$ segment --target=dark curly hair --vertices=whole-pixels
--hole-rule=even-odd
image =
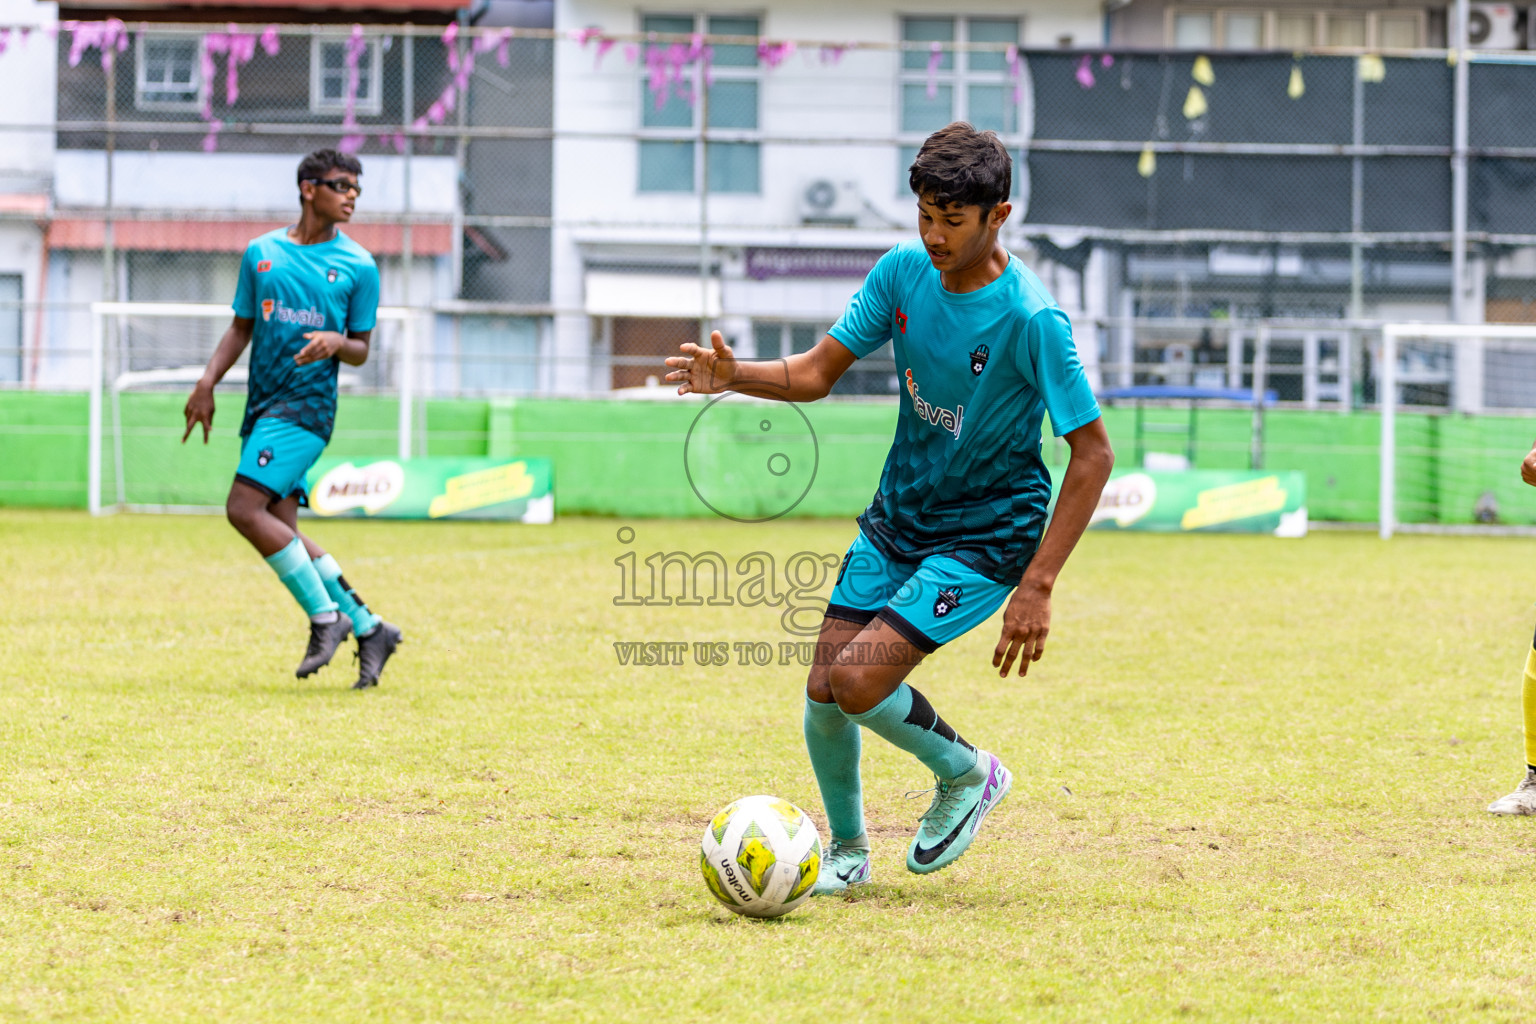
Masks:
[[[326,148],[311,152],[301,160],[297,170],[297,180],[299,184],[324,177],[330,170],[341,170],[356,175],[362,175],[362,163],[357,157],[334,149]]]
[[[1010,197],[1012,182],[1012,159],[994,131],[979,131],[967,122],[954,122],[935,132],[926,139],[909,171],[909,185],[915,194],[942,207],[977,205],[987,212]]]

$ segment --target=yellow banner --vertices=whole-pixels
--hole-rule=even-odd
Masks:
[[[1278,476],[1269,476],[1254,480],[1205,490],[1198,494],[1196,506],[1187,510],[1180,521],[1183,530],[1193,530],[1256,516],[1282,511],[1286,504],[1287,492],[1280,486]]]
[[[449,478],[445,483],[444,493],[432,499],[428,512],[429,518],[437,518],[519,499],[530,495],[536,480],[526,472],[526,463],[519,461],[509,464],[472,472]]]

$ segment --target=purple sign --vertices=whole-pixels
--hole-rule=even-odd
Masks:
[[[748,277],[759,281],[779,277],[823,278],[842,277],[861,278],[868,274],[886,250],[807,248],[746,248],[746,272]]]

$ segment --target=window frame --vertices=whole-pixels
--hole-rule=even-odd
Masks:
[[[1015,85],[1006,65],[996,70],[974,70],[970,68],[971,51],[957,48],[951,51],[950,68],[937,68],[932,77],[939,87],[950,86],[952,93],[950,121],[970,121],[970,85]],[[903,125],[905,88],[910,85],[927,86],[930,77],[926,67],[908,68],[904,57],[908,50],[898,49],[896,57],[895,96],[894,102],[898,175],[897,198],[910,196],[905,175],[904,151],[919,148],[932,131],[908,130]],[[955,27],[953,45],[959,47],[969,43],[971,22],[1013,21],[1018,25],[1014,44],[1023,50],[1027,19],[1023,14],[1015,15],[977,13],[964,14],[904,12],[897,17],[897,39],[905,42],[907,21],[951,19]],[[1021,144],[1021,111],[1018,104],[1009,102],[1004,107],[1011,107],[1013,124],[1010,129],[997,133],[1013,154]]]
[[[1382,17],[1405,19],[1412,18],[1416,23],[1418,43],[1414,49],[1425,48],[1428,28],[1428,18],[1426,9],[1401,8],[1357,9],[1230,7],[1211,7],[1179,5],[1165,8],[1163,37],[1167,48],[1193,53],[1202,51],[1235,53],[1287,51],[1293,49],[1275,42],[1278,15],[1303,15],[1312,17],[1313,42],[1309,49],[1357,49],[1374,50],[1380,47],[1379,23]],[[1366,22],[1366,39],[1363,47],[1330,47],[1326,44],[1329,16],[1334,13],[1349,17],[1365,16]],[[1181,14],[1208,14],[1212,16],[1213,43],[1208,47],[1178,47],[1175,42],[1176,19]],[[1232,15],[1259,15],[1262,20],[1262,42],[1257,49],[1228,47],[1223,41],[1226,35],[1226,18]]]
[[[180,112],[201,110],[208,98],[209,83],[203,79],[202,69],[205,43],[202,35],[175,31],[151,31],[137,33],[135,41],[135,108],[148,111],[171,111]],[[147,42],[188,42],[193,46],[192,83],[195,96],[187,99],[169,100],[146,100],[144,94],[154,88],[146,79],[147,62],[145,52]]]
[[[309,101],[310,113],[320,115],[346,114],[346,97],[333,101],[322,96],[325,70],[323,63],[323,47],[330,45],[340,45],[344,49],[350,37],[339,33],[322,33],[311,37]],[[363,40],[369,49],[372,73],[368,80],[372,86],[367,97],[360,91],[352,112],[357,115],[378,116],[383,110],[383,37],[366,35]]]
[[[701,102],[690,106],[689,126],[648,126],[644,124],[645,112],[643,105],[652,101],[646,86],[647,71],[645,61],[641,58],[634,81],[641,106],[637,107],[635,191],[640,196],[699,196],[708,144],[748,144],[757,146],[758,170],[756,188],[752,190],[721,190],[711,181],[710,196],[761,196],[765,193],[762,166],[764,64],[759,59],[749,66],[710,63],[711,83],[748,82],[756,85],[756,128],[718,128],[701,125]],[[688,189],[657,190],[641,188],[640,147],[646,142],[686,142],[691,144],[693,163],[692,183]],[[637,29],[643,33],[646,17],[691,18],[694,33],[708,34],[709,19],[750,18],[757,20],[758,37],[762,39],[766,12],[729,10],[687,11],[659,9],[639,11]],[[704,87],[701,60],[690,69],[688,84],[698,94]]]

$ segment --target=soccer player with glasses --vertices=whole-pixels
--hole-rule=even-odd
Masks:
[[[1010,211],[1011,159],[996,135],[956,122],[927,138],[909,171],[921,235],[881,257],[837,323],[812,350],[768,363],[738,360],[717,331],[708,348],[688,343],[666,362],[681,393],[735,392],[793,402],[820,400],[855,362],[891,341],[904,388],[895,435],[876,493],[863,514],[831,595],[806,687],[803,732],[832,833],[815,892],[836,893],[871,880],[860,776],[861,726],[912,754],[936,776],[933,797],[908,850],[907,868],[916,874],[940,870],[966,851],[988,813],[1008,794],[1013,777],[998,757],[964,740],[905,679],[923,658],[1006,608],[991,664],[1006,677],[1017,661],[1020,676],[1044,653],[1056,580],[1096,508],[1114,460],[1100,411],[1077,355],[1068,319],[1035,275],[998,241]],[[1051,483],[1040,453],[1044,414],[1072,452],[1048,526]]]
[[[366,362],[379,299],[379,276],[373,256],[336,227],[349,221],[361,192],[361,161],[351,155],[324,148],[304,157],[296,172],[302,212],[297,223],[253,239],[244,253],[233,305],[234,316],[186,404],[184,443],[199,424],[207,444],[215,409],[214,389],[249,344],[251,352],[240,461],[225,505],[229,521],[273,569],[310,619],[310,641],[295,675],[303,679],[329,663],[350,632],[356,634],[359,672],[354,689],[377,686],[383,667],[403,638],[400,629],[373,614],[348,584],[336,559],[297,529],[297,510],[308,501],[304,479],[330,439],[336,414],[339,363],[360,366]]]

